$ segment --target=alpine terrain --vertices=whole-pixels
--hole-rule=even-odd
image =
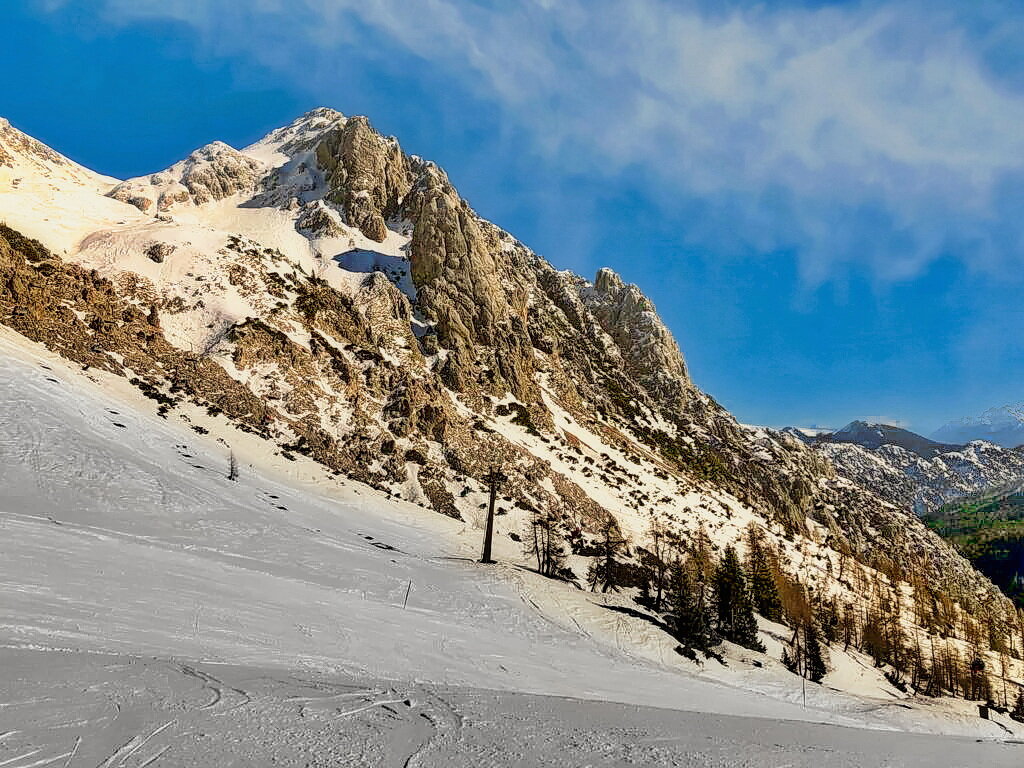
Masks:
[[[101,176],[0,121],[0,570],[0,607],[0,766],[205,764],[229,754],[248,764],[343,765],[692,765],[749,763],[883,765],[897,752],[907,765],[1019,765],[1024,724],[1024,612],[917,516],[956,496],[1024,476],[1024,454],[988,443],[943,444],[859,424],[820,439],[743,425],[691,381],[683,355],[648,297],[607,268],[589,279],[561,270],[470,208],[441,169],[374,131],[368,119],[317,108],[242,150],[214,141],[165,170],[125,181]],[[477,563],[492,499],[495,565]]]
[[[945,424],[933,434],[935,439],[962,442],[973,440],[985,440],[1008,447],[1018,447],[1024,444],[1024,403],[990,408],[979,416],[965,418]]]
[[[796,436],[834,464],[839,473],[899,506],[912,509],[917,515],[927,515],[947,503],[973,494],[1024,481],[1024,449],[1008,448],[983,440],[974,440],[964,445],[940,443],[896,426],[855,421],[838,430],[810,435],[796,428],[786,428],[785,431]]]

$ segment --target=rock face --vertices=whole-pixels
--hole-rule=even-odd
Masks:
[[[358,229],[369,239],[380,242],[387,236],[386,220],[398,214],[401,201],[411,186],[411,174],[409,162],[394,139],[385,139],[374,132],[366,118],[356,117],[328,132],[322,139],[316,149],[316,158],[327,179],[330,188],[329,199],[341,206],[348,224]]]
[[[683,357],[672,335],[660,320],[651,301],[634,285],[625,285],[619,276],[609,269],[603,268],[598,272],[592,289],[583,289],[580,296],[599,321],[603,330],[610,335],[625,356],[630,374],[640,378],[645,388],[652,396],[668,405],[674,403],[684,405],[690,393],[691,386]]]
[[[113,221],[90,223],[80,249],[62,262],[40,245],[9,231],[0,272],[0,320],[75,359],[122,373],[121,355],[150,392],[205,401],[273,441],[288,456],[302,454],[383,491],[477,524],[486,499],[484,477],[492,466],[503,467],[508,518],[540,511],[559,521],[567,540],[582,548],[610,518],[641,542],[652,519],[664,521],[685,537],[702,524],[723,544],[738,538],[742,521],[759,520],[798,566],[805,545],[897,575],[904,563],[965,602],[997,597],[993,586],[914,517],[908,469],[877,468],[894,489],[875,492],[868,481],[836,471],[844,462],[785,433],[744,427],[691,381],[677,344],[639,288],[602,269],[592,282],[557,269],[501,229],[478,216],[437,166],[403,153],[396,140],[377,135],[367,120],[317,109],[242,151],[214,143],[162,173],[118,184],[108,193],[145,213],[120,205]],[[259,228],[237,233],[246,216],[217,217],[235,199],[239,209],[262,209]],[[201,227],[151,215],[181,204]],[[77,329],[82,312],[93,330],[61,337],[55,330],[64,320]],[[848,595],[825,568],[802,574]],[[353,253],[367,255],[370,272],[344,269]],[[165,265],[152,258],[153,243],[167,244]]]

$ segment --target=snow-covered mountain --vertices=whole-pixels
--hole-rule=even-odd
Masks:
[[[627,567],[638,567],[657,529],[684,546],[705,530],[717,551],[741,540],[748,525],[763,530],[784,572],[856,617],[864,614],[868,582],[905,600],[925,588],[948,609],[949,630],[979,620],[1015,621],[1013,609],[993,585],[911,513],[916,498],[851,470],[829,452],[851,447],[872,458],[883,450],[825,441],[812,447],[784,432],[744,426],[692,382],[678,345],[643,292],[605,268],[592,281],[557,269],[505,231],[476,215],[437,165],[402,151],[396,139],[377,135],[367,119],[318,108],[241,151],[215,141],[163,171],[119,182],[83,168],[3,123],[0,133],[0,323],[101,380],[117,379],[149,399],[153,415],[205,435],[213,418],[226,435],[249,435],[279,462],[313,463],[342,482],[359,482],[378,503],[414,504],[445,516],[477,537],[484,524],[490,470],[504,472],[496,528],[507,556],[527,564],[520,539],[533,520],[552,526],[567,550],[559,577],[582,580],[592,563],[595,543],[611,529],[630,542]],[[909,605],[897,613],[912,635],[925,629]]]
[[[897,426],[856,420],[831,433],[817,435],[816,440],[823,442],[854,443],[868,449],[873,450],[885,445],[898,446],[923,458],[932,458],[940,454],[959,449],[961,445],[939,443]]]
[[[9,765],[114,765],[216,765],[230,759],[256,765],[574,766],[587,759],[635,765],[687,765],[694,754],[727,754],[730,762],[772,759],[807,768],[851,752],[858,766],[889,765],[894,753],[913,766],[935,765],[935,758],[1015,766],[1006,745],[985,742],[1019,726],[1005,717],[981,721],[968,701],[921,701],[896,690],[862,653],[834,648],[826,686],[806,686],[771,656],[724,648],[728,664],[698,667],[674,651],[675,642],[634,610],[625,594],[596,595],[517,567],[518,545],[506,536],[495,541],[498,563],[484,568],[471,562],[479,553],[479,529],[339,478],[312,460],[274,455],[272,444],[193,404],[174,409],[190,419],[161,418],[152,401],[122,376],[72,363],[0,327],[0,567],[4,599],[0,601],[2,760],[30,756]],[[776,657],[788,628],[766,623],[763,635]],[[238,479],[227,479],[229,443],[239,461]],[[707,744],[710,737],[729,745],[725,753]],[[942,739],[936,733],[962,734],[970,739]]]
[[[984,440],[1010,448],[1024,445],[1024,402],[992,408],[987,410],[979,416],[965,418],[945,424],[932,435],[934,439],[943,441],[966,442],[973,440]]]
[[[1024,479],[1024,451],[1008,449],[990,442],[974,441],[964,445],[944,444],[892,425],[855,421],[838,430],[811,432],[789,428],[782,430],[796,436],[834,464],[840,474],[895,504],[919,515],[933,511],[948,501],[986,489],[998,487]]]
[[[871,449],[853,443],[825,441],[815,446],[816,450],[831,461],[842,475],[858,483],[872,488],[881,496],[920,515],[934,510],[952,500],[989,488],[998,487],[1024,479],[1024,451],[1012,450],[984,441],[975,441],[957,449],[944,452],[927,458],[898,445],[887,444]]]

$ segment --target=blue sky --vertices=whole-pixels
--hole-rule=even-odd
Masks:
[[[240,147],[315,105],[368,116],[380,131],[398,136],[405,149],[439,162],[475,208],[560,266],[589,276],[609,265],[650,295],[679,341],[697,383],[748,423],[840,425],[854,418],[895,421],[927,433],[945,420],[1024,398],[1024,14],[1011,3],[669,2],[662,0],[461,0],[258,0],[30,0],[8,4],[0,31],[0,115],[81,163],[121,178],[161,169],[214,138]]]

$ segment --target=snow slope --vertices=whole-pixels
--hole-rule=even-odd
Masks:
[[[807,707],[800,706],[798,681],[780,670],[754,676],[750,654],[733,654],[729,669],[699,671],[673,653],[666,636],[643,621],[607,609],[599,598],[516,567],[517,548],[502,534],[497,551],[506,564],[487,569],[473,562],[480,536],[476,528],[329,477],[315,463],[274,458],[265,444],[193,409],[185,416],[209,435],[190,431],[184,421],[163,420],[123,379],[72,367],[6,330],[0,334],[0,641],[4,669],[0,689],[12,706],[0,708],[0,759],[22,768],[38,759],[65,759],[80,735],[82,756],[127,742],[137,765],[167,745],[184,765],[209,746],[195,735],[250,744],[295,729],[306,701],[319,717],[343,721],[340,731],[318,733],[337,760],[341,743],[354,750],[353,764],[399,764],[411,754],[432,766],[460,754],[492,755],[494,743],[517,741],[530,755],[580,729],[587,749],[645,756],[649,765],[702,748],[739,757],[760,754],[768,741],[798,766],[838,747],[850,750],[863,741],[822,723],[1005,736],[1006,727],[969,716],[969,706],[932,704],[934,711],[845,696],[812,685]],[[916,737],[896,742],[873,738],[873,746],[848,764],[882,764],[884,743],[905,744],[932,755]],[[238,483],[225,479],[230,442],[242,466]],[[990,746],[991,765],[1018,754],[1005,744]],[[786,742],[819,744],[808,751],[776,747]],[[129,717],[109,723],[111,702]],[[516,764],[514,750],[487,764]],[[288,747],[275,740],[261,756]],[[91,691],[104,690],[102,713]],[[942,739],[954,753],[966,743]],[[325,691],[342,692],[328,706]],[[597,729],[591,720],[619,724]],[[674,714],[637,708],[662,706]]]

